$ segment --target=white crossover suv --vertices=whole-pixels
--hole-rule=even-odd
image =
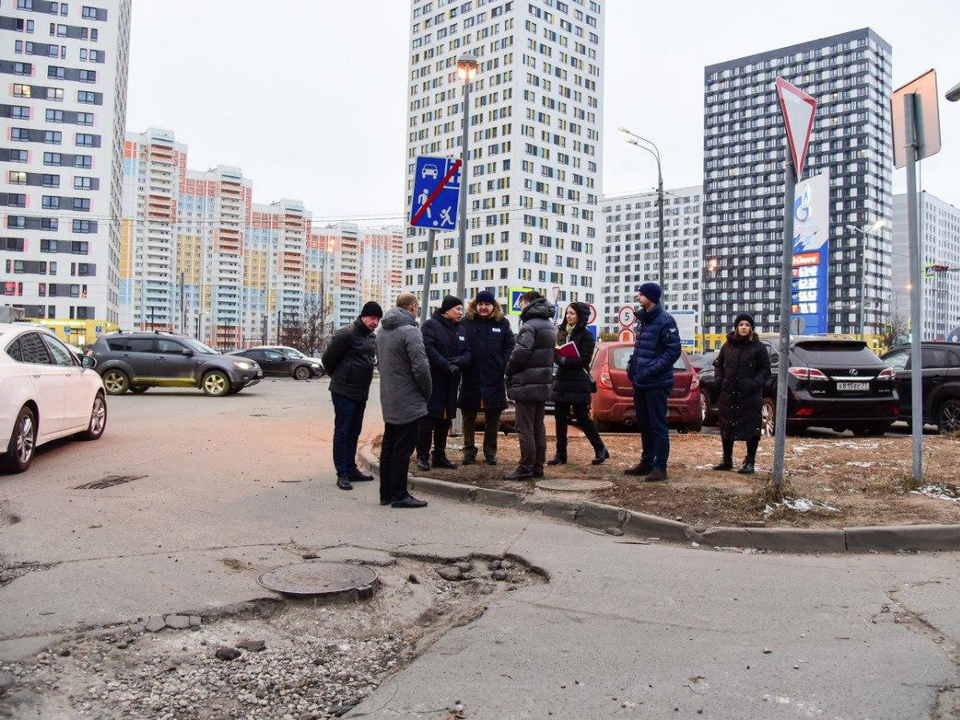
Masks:
[[[100,439],[106,427],[107,411],[104,388],[100,377],[92,368],[96,361],[89,357],[79,358],[51,332],[41,327],[26,323],[0,324],[0,469],[10,472],[22,472],[29,467],[37,446],[72,434],[86,440]]]

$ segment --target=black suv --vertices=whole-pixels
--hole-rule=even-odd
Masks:
[[[788,430],[797,431],[810,427],[820,427],[841,431],[848,429],[857,435],[882,435],[898,417],[900,410],[898,397],[894,387],[894,372],[861,341],[820,336],[800,336],[791,339],[789,362],[788,414],[787,421]],[[770,338],[762,338],[770,356],[772,373],[763,391],[763,433],[772,436],[775,425],[777,375],[779,363],[778,340]],[[709,366],[700,373],[701,407],[705,425],[716,425],[720,390],[713,367]]]
[[[929,424],[935,424],[943,435],[960,432],[960,344],[944,342],[922,342],[921,347],[923,410],[923,422]],[[896,372],[895,382],[900,401],[900,415],[905,419],[912,417],[912,410],[910,345],[904,345],[893,349],[883,356],[883,360]]]
[[[322,365],[318,359],[310,358],[293,348],[285,346],[260,346],[234,351],[228,354],[245,357],[258,363],[265,375],[291,376],[298,380],[307,380],[313,377],[320,377],[323,373]]]
[[[264,375],[257,363],[246,358],[223,355],[192,338],[157,331],[108,334],[100,338],[89,353],[97,360],[96,369],[101,376],[106,390],[111,395],[122,395],[128,390],[141,394],[151,387],[198,387],[210,396],[221,396],[238,392],[245,387],[258,383]]]

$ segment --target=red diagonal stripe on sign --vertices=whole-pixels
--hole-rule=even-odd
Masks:
[[[462,159],[457,159],[451,168],[433,191],[424,204],[411,220],[411,225],[416,225],[424,213],[436,198],[442,189],[459,168],[462,164]]]

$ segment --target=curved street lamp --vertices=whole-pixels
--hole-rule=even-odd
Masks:
[[[617,130],[627,136],[625,139],[626,143],[642,149],[652,154],[656,158],[658,173],[658,195],[657,202],[659,214],[659,284],[664,295],[666,294],[665,252],[664,235],[664,194],[661,161],[659,150],[655,143],[632,132],[623,126]],[[648,144],[643,146],[640,142]]]
[[[461,151],[460,186],[459,204],[458,213],[459,217],[457,291],[457,297],[465,297],[466,265],[467,196],[469,185],[467,169],[468,165],[470,113],[469,99],[470,95],[470,86],[479,71],[479,63],[476,57],[468,52],[460,56],[457,61],[457,78],[463,82],[463,127]],[[429,304],[429,298],[423,298],[424,309]],[[425,272],[432,273],[432,267],[427,267]]]

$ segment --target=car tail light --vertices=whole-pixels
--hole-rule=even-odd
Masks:
[[[609,364],[604,361],[598,380],[598,384],[602,387],[609,389],[613,389],[613,385],[611,377],[609,373]]]
[[[802,407],[797,410],[796,413],[799,416],[810,416],[814,414],[814,409],[809,407]]]
[[[691,381],[690,387],[690,391],[699,389],[700,383],[699,376],[696,374],[694,374]]]
[[[894,407],[893,405],[893,411],[892,411],[894,415],[899,415],[900,411],[900,410],[899,406],[895,405]]]
[[[827,376],[819,370],[813,368],[803,367],[791,367],[789,370],[790,374],[800,380],[827,380]]]
[[[895,371],[891,368],[886,368],[877,375],[876,379],[883,381],[890,381],[894,380],[895,376]]]

